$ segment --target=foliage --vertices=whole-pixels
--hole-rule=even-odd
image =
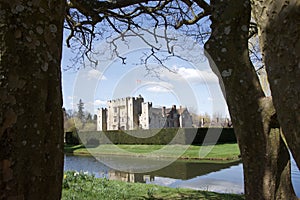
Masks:
[[[62,200],[70,200],[68,199],[77,200],[94,200],[98,199],[105,200],[138,199],[164,199],[168,200],[191,199],[189,200],[198,199],[211,199],[222,200],[220,199],[241,200],[245,198],[242,195],[226,194],[220,194],[211,192],[190,190],[188,189],[170,188],[148,184],[136,183],[128,183],[119,181],[115,181],[109,180],[105,178],[96,178],[92,175],[83,172],[69,171],[64,174]]]
[[[94,131],[98,128],[97,127],[96,123],[92,122],[88,122],[86,123],[85,123],[82,129],[82,131]]]
[[[104,144],[108,144],[112,143],[117,144],[159,144],[163,145],[168,144],[194,144],[201,145],[205,139],[206,144],[223,143],[232,143],[236,142],[234,131],[232,128],[182,128],[167,128],[163,129],[137,130],[126,130],[126,132],[120,130],[99,132],[91,131],[80,131],[79,135],[82,140],[83,144],[85,144],[92,138],[99,140],[99,143]]]
[[[92,117],[93,116],[89,113],[85,116],[87,116],[86,119],[87,122],[89,122],[93,120]]]
[[[65,111],[64,109],[64,131],[67,132],[77,132],[78,130],[83,131],[95,131],[97,128],[97,124],[96,126],[97,120],[97,118],[90,113],[86,111],[84,113],[84,104],[82,100],[80,99],[78,104],[78,111],[76,112],[72,110],[69,110]],[[79,133],[74,133],[74,135],[75,135]]]
[[[91,114],[87,112],[84,115],[83,108],[83,103],[81,99],[78,105],[80,110],[76,113],[71,110],[65,111],[64,114],[65,114],[64,121],[64,128],[66,143],[75,145],[76,144],[80,144],[81,142],[80,138],[78,134],[78,131],[94,131],[97,129],[96,120],[93,120]],[[86,118],[83,116],[87,116]]]
[[[78,109],[77,116],[81,121],[83,121],[85,117],[84,113],[83,109],[84,111],[84,104],[82,100],[80,99],[78,104],[76,105],[78,105]]]

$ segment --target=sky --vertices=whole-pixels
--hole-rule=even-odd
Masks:
[[[164,39],[156,41],[151,35],[142,34],[145,39],[146,37],[146,41],[161,49],[155,56],[164,61],[162,67],[160,62],[153,57],[147,58],[151,53],[151,48],[142,40],[136,37],[132,37],[117,41],[119,55],[126,58],[124,65],[113,50],[113,46],[105,41],[99,41],[96,45],[94,58],[99,64],[95,67],[90,67],[89,62],[79,70],[70,69],[63,72],[63,100],[65,108],[77,110],[77,105],[80,98],[84,102],[86,111],[96,114],[98,108],[105,107],[108,100],[120,98],[142,96],[145,102],[152,102],[153,107],[160,107],[164,106],[169,107],[173,105],[187,107],[189,111],[198,114],[216,114],[228,117],[227,107],[216,76],[211,70],[207,60],[203,53],[203,48],[190,38],[172,33],[176,40],[172,43],[166,43]],[[62,69],[73,64],[70,60],[74,55],[70,50],[64,46],[63,50]],[[176,56],[168,57],[167,49],[168,44]],[[147,59],[147,66],[144,64]]]

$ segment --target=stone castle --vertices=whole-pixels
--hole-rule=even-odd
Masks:
[[[107,103],[107,108],[98,109],[97,118],[97,131],[112,130],[125,130],[148,129],[160,128],[183,127],[192,127],[192,118],[187,109],[181,106],[178,110],[174,104],[171,108],[161,107],[163,108],[153,108],[151,102],[144,102],[143,96],[139,95],[139,97],[130,97],[122,98],[114,100],[109,100]]]

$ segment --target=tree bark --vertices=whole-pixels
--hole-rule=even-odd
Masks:
[[[274,103],[278,117],[281,126],[289,148],[297,164],[300,169],[300,111],[299,113],[300,105],[300,37],[300,0],[291,0],[285,1],[281,0],[275,1],[265,0],[267,1],[254,1],[253,10],[254,16],[258,24],[259,30],[259,35],[262,52],[267,72]]]
[[[276,119],[276,115],[271,98],[265,97],[253,66],[249,58],[248,45],[248,33],[251,13],[250,2],[246,0],[242,1],[238,0],[230,0],[226,1],[211,1],[212,10],[211,25],[212,32],[211,36],[205,45],[205,49],[211,66],[214,72],[218,75],[222,90],[227,101],[232,120],[239,145],[244,168],[245,195],[246,199],[296,199],[291,183],[290,174],[290,161],[288,151],[279,133],[279,126]]]
[[[56,0],[40,1],[22,1],[0,0],[0,36],[1,40],[0,47],[0,141],[0,199],[60,199],[63,168],[63,121],[62,106],[61,73],[60,66],[62,50],[62,39],[65,1]]]

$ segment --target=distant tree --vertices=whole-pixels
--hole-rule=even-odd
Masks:
[[[199,118],[199,126],[202,127],[209,127],[211,123],[211,116],[207,113],[203,114],[205,115],[200,115]]]
[[[92,117],[91,113],[88,113],[86,119],[87,122],[91,122],[93,120]]]
[[[84,104],[82,100],[83,99],[80,99],[78,104],[76,105],[78,105],[78,109],[77,116],[81,121],[84,121],[84,116],[85,118],[84,111]]]
[[[75,113],[76,113],[73,109],[69,109],[67,110],[66,111],[66,116],[68,119],[74,117],[75,117]]]
[[[97,116],[98,115],[94,114],[93,119],[96,123],[97,121]]]
[[[96,131],[97,127],[96,128],[96,123],[92,122],[88,122],[84,124],[82,131]]]
[[[64,121],[68,119],[68,115],[66,110],[63,106],[62,110],[63,112],[63,117]]]
[[[95,131],[97,127],[96,126],[97,120],[94,120],[92,114],[88,112],[86,112],[86,117],[87,115],[85,122],[84,122],[82,130],[85,131]],[[95,115],[94,116],[95,118]]]
[[[72,131],[72,128],[75,127],[74,120],[71,118],[67,119],[65,119],[64,122],[64,132],[68,132]]]

